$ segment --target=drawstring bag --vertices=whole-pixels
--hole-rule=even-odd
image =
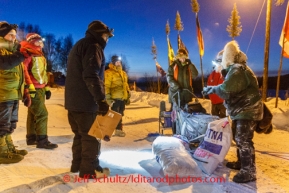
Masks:
[[[232,130],[229,123],[228,119],[227,117],[222,119],[213,121],[208,124],[208,128],[205,135],[204,139],[196,150],[193,155],[193,157],[196,161],[203,172],[209,175],[211,175],[215,170],[220,162],[224,162],[223,161],[230,147],[232,139]]]

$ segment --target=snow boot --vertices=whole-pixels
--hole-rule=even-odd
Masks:
[[[100,169],[99,167],[97,171],[96,169],[95,172],[96,178],[101,178],[108,177],[110,174],[110,169],[105,167],[106,168],[101,168],[99,165]]]
[[[27,134],[26,137],[26,141],[27,145],[37,145],[36,136],[35,134],[29,134],[31,135]]]
[[[20,162],[24,157],[22,155],[18,154],[11,153],[8,149],[8,147],[6,143],[6,136],[4,135],[5,136],[0,136],[0,164],[8,164]]]
[[[70,172],[75,173],[79,172],[80,165],[71,165]]]
[[[95,168],[95,172],[96,178],[101,178],[108,177],[110,174],[110,169],[106,167],[104,168],[102,168],[99,164],[99,159],[96,159],[93,163]]]
[[[12,136],[11,138],[11,133],[9,133],[5,135],[5,138],[6,142],[9,152],[16,154],[20,154],[20,155],[24,156],[29,153],[25,150],[20,150],[16,149],[13,143]]]
[[[226,167],[232,169],[236,170],[240,170],[241,169],[240,154],[238,148],[237,151],[237,161],[231,162],[227,162]]]
[[[253,172],[251,173],[242,169],[233,177],[233,181],[237,183],[245,183],[249,182],[256,181],[256,177],[255,172]]]
[[[59,146],[56,144],[54,144],[49,141],[47,135],[37,135],[37,143],[36,148],[52,149],[56,148]]]
[[[241,162],[239,161],[235,161],[237,162],[227,162],[226,167],[232,169],[236,170],[240,170],[241,168]]]
[[[124,131],[120,130],[116,129],[118,130],[115,130],[115,136],[124,137],[126,136],[126,133]]]

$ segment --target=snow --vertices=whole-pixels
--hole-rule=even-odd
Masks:
[[[112,137],[110,142],[102,142],[102,146],[100,159],[102,167],[109,167],[111,171],[110,181],[79,179],[77,173],[69,173],[72,156],[71,148],[73,137],[67,118],[67,112],[64,108],[64,87],[52,88],[52,98],[46,101],[49,114],[48,129],[49,140],[58,144],[59,148],[52,150],[38,149],[34,146],[27,146],[25,141],[27,108],[20,102],[18,127],[13,134],[14,143],[20,149],[25,149],[29,152],[21,162],[14,164],[0,164],[0,192],[68,192],[72,193],[81,192],[136,192],[140,193],[147,192],[211,192],[215,193],[224,192],[289,192],[289,147],[287,143],[289,136],[289,101],[279,100],[278,108],[275,108],[275,98],[268,98],[267,104],[274,114],[273,123],[275,127],[273,132],[268,135],[255,133],[254,140],[256,152],[257,181],[244,184],[238,184],[231,181],[237,171],[228,169],[224,166],[227,161],[232,161],[236,159],[236,147],[232,144],[223,164],[219,165],[215,172],[210,176],[203,174],[194,177],[214,181],[225,179],[225,182],[214,182],[166,183],[160,166],[153,157],[152,150],[152,143],[156,136],[148,137],[148,133],[159,133],[159,104],[162,100],[166,101],[166,107],[169,108],[168,95],[144,92],[132,92],[131,105],[127,106],[123,120],[126,137]],[[199,99],[203,106],[210,112],[210,100]],[[166,128],[163,135],[170,136],[172,131]]]

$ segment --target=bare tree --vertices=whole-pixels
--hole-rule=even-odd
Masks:
[[[70,34],[64,38],[62,44],[61,50],[59,54],[60,54],[59,58],[60,62],[60,66],[66,73],[66,69],[68,58],[69,53],[73,46],[73,39],[71,34]]]
[[[26,39],[26,35],[29,33],[36,33],[40,35],[42,35],[42,31],[38,25],[27,24],[27,25],[23,22],[22,21],[19,25],[18,30],[18,34],[17,32],[19,40],[22,41]]]
[[[57,53],[55,49],[56,45],[56,41],[57,42],[54,34],[49,33],[44,35],[45,39],[45,41],[43,51],[47,60],[47,69],[50,73],[52,71],[52,67],[55,61],[56,63],[57,59]]]

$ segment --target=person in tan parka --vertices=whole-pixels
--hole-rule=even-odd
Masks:
[[[119,57],[115,55],[111,57],[111,64],[110,62],[109,67],[105,72],[105,87],[106,99],[108,103],[111,107],[111,110],[115,111],[121,114],[122,115],[124,115],[125,105],[128,105],[130,102],[129,97],[130,99],[130,94],[128,82],[128,77],[125,71],[122,70],[122,63],[120,57]],[[120,120],[120,121],[116,128],[115,133],[116,136],[124,137],[127,134],[123,131],[122,120]]]

